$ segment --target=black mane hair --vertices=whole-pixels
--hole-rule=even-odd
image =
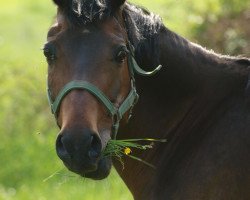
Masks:
[[[127,3],[124,8],[123,13],[126,24],[126,28],[130,42],[134,45],[135,49],[135,54],[137,62],[144,67],[151,69],[161,64],[160,61],[160,55],[159,51],[160,47],[159,33],[165,29],[166,29],[160,17],[150,12],[146,9],[142,7],[136,6],[132,4]]]
[[[104,1],[106,0],[68,0],[66,5],[62,6],[62,10],[64,14],[68,20],[71,26],[76,26],[78,27],[85,26],[92,23],[102,20],[110,16],[111,14],[111,9],[109,5]]]

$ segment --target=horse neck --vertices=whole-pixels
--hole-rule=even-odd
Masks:
[[[165,144],[156,144],[152,150],[133,152],[137,156],[156,166],[158,170],[153,170],[149,167],[141,163],[128,158],[124,160],[125,168],[121,168],[119,163],[115,162],[114,164],[118,172],[136,199],[150,199],[150,196],[157,185],[157,177],[162,176],[159,175],[161,166],[167,166],[167,164],[176,153],[179,147],[191,135],[199,134],[199,130],[207,128],[213,121],[209,120],[209,116],[215,109],[217,113],[222,112],[227,108],[222,104],[229,96],[242,90],[247,80],[247,75],[250,70],[245,70],[245,66],[239,64],[237,59],[221,56],[208,51],[197,45],[192,43],[172,32],[163,26],[156,25],[159,27],[155,34],[147,34],[147,31],[141,31],[145,33],[141,38],[134,46],[136,47],[136,59],[139,65],[146,70],[150,70],[160,64],[163,66],[162,70],[157,74],[151,77],[146,77],[136,76],[136,84],[140,99],[134,110],[134,115],[129,124],[123,125],[118,134],[118,139],[125,138],[165,138],[169,141]],[[151,28],[145,27],[146,30]],[[204,121],[209,122],[204,124]]]
[[[156,76],[157,82],[162,86],[169,87],[173,86],[176,91],[178,89],[182,91],[184,90],[189,92],[194,91],[208,87],[219,81],[220,84],[228,84],[232,82],[241,84],[242,78],[248,74],[249,68],[247,69],[246,65],[241,65],[238,58],[226,56],[222,56],[211,51],[208,51],[200,46],[191,42],[162,26],[158,31],[158,33],[152,36],[143,36],[145,39],[138,43],[136,58],[141,66],[146,69],[150,70],[160,64],[164,66],[159,76]],[[138,77],[138,82],[141,82],[142,78]],[[147,81],[147,80],[143,81],[143,87]],[[244,60],[247,61],[249,67],[249,60]]]
[[[136,81],[138,90],[141,97],[139,106],[135,109],[140,113],[141,120],[148,121],[150,112],[153,116],[152,122],[155,124],[150,123],[150,127],[154,127],[153,133],[160,118],[165,125],[165,130],[160,133],[157,137],[166,137],[168,136],[168,130],[175,130],[181,121],[189,115],[190,124],[194,123],[199,125],[204,118],[208,116],[210,112],[224,100],[230,96],[243,91],[247,81],[249,70],[249,59],[247,65],[243,65],[239,64],[240,59],[230,57],[222,56],[206,50],[200,46],[193,43],[172,32],[163,26],[155,36],[145,39],[138,45],[137,58],[140,66],[146,67],[146,70],[151,70],[150,65],[155,67],[160,64],[164,66],[159,73],[152,77],[143,77],[137,76]],[[149,133],[144,137],[156,137]],[[145,114],[141,114],[141,109]],[[154,118],[158,115],[158,119]]]

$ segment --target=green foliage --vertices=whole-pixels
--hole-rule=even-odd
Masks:
[[[145,161],[144,160],[133,155],[133,150],[137,149],[138,150],[145,150],[152,149],[154,144],[155,143],[160,142],[164,143],[168,141],[164,139],[158,140],[160,139],[152,139],[146,138],[148,139],[137,139],[117,140],[109,140],[109,141],[106,147],[102,153],[102,156],[105,157],[113,157],[113,158],[118,160],[123,166],[124,167],[123,157],[126,156],[143,163],[148,166],[155,169],[154,165],[151,164]],[[142,144],[138,142],[145,142],[150,144]]]
[[[1,65],[0,94],[0,156],[1,160],[0,175],[0,200],[11,199],[25,200],[42,199],[76,199],[120,199],[132,199],[131,195],[115,172],[106,180],[98,182],[82,179],[68,172],[63,166],[55,154],[54,143],[58,130],[47,104],[46,93],[46,63],[40,49],[45,41],[48,28],[53,20],[56,10],[50,0],[14,0],[8,1],[0,0],[0,61]],[[135,0],[131,1],[140,4],[163,17],[165,23],[169,28],[186,37],[198,39],[206,31],[208,26],[217,22],[222,17],[236,16],[244,9],[249,8],[249,2],[238,0],[206,0],[202,1],[194,0]],[[238,40],[231,39],[232,44],[228,43],[224,47],[235,45]],[[233,35],[234,28],[229,34]],[[204,42],[206,37],[201,37]],[[53,177],[49,176],[57,172]]]

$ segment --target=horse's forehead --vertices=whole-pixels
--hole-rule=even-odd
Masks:
[[[116,19],[112,18],[108,20],[101,24],[101,28],[104,33],[109,37],[112,38],[112,41],[115,41],[119,43],[121,42],[126,43],[126,38],[127,38],[125,29],[123,29],[121,25],[120,25]]]
[[[105,20],[104,22],[100,23],[97,25],[92,25],[96,28],[92,28],[92,27],[88,25],[88,26],[83,25],[83,26],[76,29],[75,28],[71,29],[69,24],[67,22],[63,17],[62,15],[58,16],[57,21],[51,27],[48,33],[48,41],[53,40],[55,39],[57,35],[70,29],[70,33],[75,32],[82,34],[91,35],[95,35],[94,33],[98,32],[102,34],[98,34],[100,38],[101,37],[103,36],[107,37],[107,36],[114,39],[115,40],[117,39],[122,40],[126,38],[126,34],[125,32],[116,20],[111,18],[112,19]]]
[[[82,30],[79,32],[83,33],[88,34],[93,34],[94,32],[98,32],[104,36],[119,37],[125,38],[125,32],[121,27],[117,21],[115,19],[111,18],[111,19],[106,20],[103,22],[97,24],[93,24],[93,27],[96,27],[92,29],[89,25],[87,26],[83,26],[79,29]]]

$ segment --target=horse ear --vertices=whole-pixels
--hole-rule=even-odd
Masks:
[[[120,8],[126,1],[127,0],[109,0],[109,2],[111,6],[112,10],[116,10]]]
[[[68,0],[53,0],[53,1],[58,7],[62,8],[66,5],[67,1]]]

